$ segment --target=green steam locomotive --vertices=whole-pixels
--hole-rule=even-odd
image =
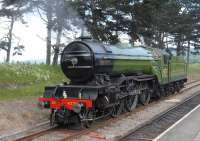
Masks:
[[[86,38],[81,38],[83,39],[72,42],[66,46],[61,55],[61,68],[64,74],[70,79],[70,83],[64,83],[63,85],[51,86],[45,87],[44,97],[38,100],[43,103],[44,107],[51,108],[51,114],[50,118],[52,124],[56,123],[65,125],[72,124],[79,124],[88,127],[93,121],[106,116],[116,117],[121,113],[127,111],[131,111],[139,104],[147,105],[151,99],[169,95],[180,91],[180,89],[184,87],[184,84],[187,80],[187,65],[183,57],[177,56],[173,56],[169,51],[153,48],[140,46],[140,47],[114,45],[106,45],[96,41]]]

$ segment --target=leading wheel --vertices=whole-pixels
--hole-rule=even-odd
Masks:
[[[84,127],[88,128],[92,125],[94,116],[92,110],[87,110],[89,111],[86,111],[82,113],[81,112],[80,118],[81,116],[81,123],[82,127]]]
[[[54,126],[55,122],[55,115],[56,111],[54,110],[52,110],[50,116],[50,126]]]
[[[138,95],[131,95],[127,97],[125,101],[126,104],[125,105],[126,110],[129,112],[130,112],[136,108],[138,101]]]

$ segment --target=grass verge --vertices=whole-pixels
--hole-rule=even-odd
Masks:
[[[19,64],[0,64],[0,101],[3,100],[8,100],[29,99],[33,99],[38,97],[43,94],[44,86],[47,85],[52,85],[59,84],[65,81],[68,81],[64,75],[63,74],[59,66],[36,65]]]

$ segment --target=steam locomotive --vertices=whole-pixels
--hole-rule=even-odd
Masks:
[[[135,47],[127,45],[106,45],[100,42],[87,38],[83,38],[72,42],[66,46],[62,52],[61,59],[61,68],[66,77],[70,79],[70,83],[64,83],[63,85],[51,86],[46,86],[43,97],[38,100],[47,108],[51,108],[50,120],[52,124],[60,124],[64,125],[73,124],[79,124],[82,126],[89,127],[94,120],[108,116],[116,117],[123,112],[130,112],[136,107],[138,103],[145,105],[149,103],[152,98],[157,98],[178,92],[183,88],[184,84],[187,80],[186,71],[186,63],[183,57],[179,56],[173,56],[169,51],[146,47]]]

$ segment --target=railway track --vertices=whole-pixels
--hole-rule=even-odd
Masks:
[[[20,131],[11,135],[8,135],[0,136],[0,141],[30,141],[40,137],[44,135],[50,134],[55,131],[58,130],[59,130],[57,126],[51,127],[49,126],[49,122],[45,122],[40,124],[32,128],[26,130]],[[83,135],[89,134],[91,132],[99,128],[105,127],[106,126],[110,123],[114,121],[116,121],[122,119],[127,116],[131,114],[132,113],[126,113],[122,115],[121,115],[117,118],[112,118],[107,120],[103,122],[97,122],[89,129],[84,129],[79,131],[75,131],[65,130],[65,135],[68,135],[59,140],[61,141],[64,141],[69,140],[76,139]],[[182,93],[200,85],[200,81],[191,81],[193,82],[186,83],[185,88],[179,93]],[[128,136],[132,134],[128,134],[127,136],[120,139],[118,140],[127,141],[123,139],[129,138]],[[170,110],[175,109],[175,107],[162,114],[159,116],[163,115],[163,117],[165,113],[170,112]],[[134,132],[141,129],[142,127],[134,131]],[[199,99],[197,100],[200,100],[200,96],[199,94]],[[152,121],[156,120],[157,117],[153,120]],[[187,101],[186,99],[185,103]],[[144,139],[146,139],[145,136]],[[179,105],[181,105],[180,103]],[[142,139],[141,137],[140,139]],[[133,138],[132,139],[133,141]]]
[[[159,135],[167,129],[184,116],[197,106],[200,104],[200,92],[196,92],[194,95],[188,98],[182,102],[175,106],[161,113],[149,121],[145,123],[136,129],[135,129],[132,131],[131,131],[124,136],[117,139],[115,140],[122,141],[152,141]],[[193,84],[196,82],[192,82],[187,84],[192,86],[188,87],[189,88],[185,88],[180,92],[182,93],[195,87],[200,85],[199,83],[197,84]],[[195,81],[198,82],[200,81]]]
[[[21,130],[17,132],[15,132],[11,134],[6,135],[2,135],[2,137],[0,134],[0,141],[9,141],[14,140],[16,141],[21,140],[25,140],[31,137],[41,136],[41,135],[45,134],[45,133],[50,131],[56,127],[52,127],[48,126],[50,125],[49,121],[44,121],[46,122],[43,122],[33,127],[26,129]]]

